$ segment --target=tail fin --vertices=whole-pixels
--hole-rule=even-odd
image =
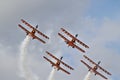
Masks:
[[[101,62],[100,60],[98,63],[98,66]]]
[[[59,59],[62,60],[63,56]]]
[[[38,27],[38,25],[36,25],[36,30]]]
[[[75,37],[78,37],[78,34],[76,34]]]

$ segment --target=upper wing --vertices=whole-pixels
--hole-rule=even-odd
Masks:
[[[67,71],[61,67],[58,68],[68,74],[69,74],[71,73]]]
[[[45,59],[52,64],[53,67],[55,64],[56,63],[54,63],[49,59],[47,57],[43,56],[44,60]]]
[[[34,35],[34,38],[40,41],[45,44],[47,42],[44,41],[38,37]]]
[[[62,31],[72,38],[76,39],[76,38],[63,28],[61,28]]]
[[[77,42],[82,45],[86,48],[88,48],[90,47],[81,41],[77,39],[76,40]]]
[[[104,69],[100,66],[94,62],[89,58],[87,56],[83,55],[83,56],[93,64],[96,65],[102,70],[109,75],[111,75],[111,73],[110,73],[106,70]]]
[[[62,35],[63,34],[58,33],[59,36],[64,39],[66,43],[70,41]],[[85,53],[85,51],[79,47],[77,45],[73,44],[74,48],[75,46],[76,48],[84,53]]]
[[[98,75],[99,75],[105,79],[107,79],[107,77],[106,77],[100,73],[96,71],[93,72]]]
[[[22,22],[29,27],[33,29],[34,27],[25,21],[26,20],[21,19]]]
[[[75,39],[75,40],[86,48],[88,48],[90,47],[86,45],[86,44],[79,40],[77,38],[72,35],[67,31],[63,28],[61,28],[62,31],[68,35],[73,39]]]
[[[24,20],[22,18],[21,20],[22,22],[29,27],[35,30],[41,35],[46,38],[48,39],[50,38],[35,28]]]
[[[60,61],[61,63],[67,67],[72,70],[74,70],[74,68],[73,68],[62,61]]]
[[[84,55],[83,55],[86,59],[92,63],[92,64],[97,65],[96,63],[91,60],[91,59]]]
[[[87,66],[89,70],[93,68],[91,67],[86,63],[82,60],[81,61],[82,63]]]
[[[104,69],[100,66],[98,65],[99,68],[109,75],[113,75],[111,73]]]
[[[36,29],[35,29],[38,33],[47,39],[48,39],[50,38],[38,30]]]
[[[26,29],[22,26],[23,25],[18,24],[18,26],[22,29],[28,34],[31,33]]]
[[[46,53],[58,61],[60,60],[57,58],[49,52],[47,50]]]

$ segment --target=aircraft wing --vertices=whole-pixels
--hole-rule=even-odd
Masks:
[[[62,35],[63,34],[58,33],[59,36],[64,39],[66,43],[70,41]]]
[[[47,39],[48,39],[50,38],[38,30],[36,29],[35,29],[38,33]]]
[[[111,73],[104,69],[100,66],[98,65],[99,68],[109,75],[113,75]]]
[[[76,39],[76,38],[63,28],[60,29],[66,34],[72,38]]]
[[[63,34],[58,33],[59,36],[64,39],[66,43],[70,41],[62,35]],[[77,45],[73,44],[74,48],[75,46],[76,48],[84,53],[85,53],[85,51],[79,47]]]
[[[69,74],[71,73],[67,71],[61,67],[59,67],[59,69],[68,74]]]
[[[82,60],[81,61],[82,63],[87,66],[89,70],[93,68],[91,67],[86,63]]]
[[[45,44],[46,42],[41,39],[38,37],[34,35],[34,39],[36,39],[40,41]]]
[[[28,34],[31,33],[26,29],[22,26],[23,25],[18,24],[18,26],[22,29]]]
[[[34,27],[25,21],[26,20],[21,19],[22,22],[29,27],[33,29]]]
[[[61,62],[62,64],[72,70],[74,70],[74,68],[73,68],[62,61]]]
[[[83,55],[83,56],[93,64],[98,66],[98,68],[99,68],[109,75],[111,75],[111,73],[110,73],[106,70],[104,69],[100,66],[94,62],[89,58],[87,56]]]
[[[76,45],[74,43],[74,47],[76,47],[76,48],[84,53],[85,53],[85,51]]]
[[[52,64],[53,67],[55,64],[56,63],[54,63],[49,59],[47,57],[43,56],[44,60],[45,59]]]
[[[91,60],[91,59],[84,55],[83,54],[84,58],[85,58],[93,64],[95,65],[99,65],[97,64]]]
[[[105,79],[107,79],[107,77],[106,77],[100,73],[96,71],[93,72],[98,75],[99,75]]]
[[[88,48],[90,47],[81,41],[77,39],[76,40],[77,42],[86,48]]]
[[[47,50],[46,52],[47,54],[58,61],[60,60],[57,58],[49,52]]]
[[[73,39],[75,39],[78,43],[82,45],[86,48],[88,48],[90,47],[81,41],[77,39],[77,38],[72,35],[67,31],[63,28],[61,28],[61,30]]]
[[[21,20],[22,22],[29,27],[35,30],[41,35],[46,38],[48,39],[50,38],[35,28],[24,20],[22,18]]]

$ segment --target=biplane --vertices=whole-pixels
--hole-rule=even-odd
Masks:
[[[90,47],[81,41],[77,39],[78,35],[77,33],[75,36],[74,36],[64,29],[62,27],[61,30],[63,32],[71,38],[71,40],[68,39],[60,33],[57,34],[62,38],[63,38],[66,43],[67,44],[69,44],[67,45],[73,47],[71,48],[76,48],[84,53],[85,53],[85,50],[84,50],[78,46],[76,45],[76,41],[77,42],[86,48],[88,48]]]
[[[105,79],[107,79],[107,77],[106,77],[97,71],[97,69],[99,69],[105,72],[106,74],[111,75],[111,73],[104,69],[100,66],[98,65],[102,62],[101,61],[97,62],[99,63],[97,64],[89,58],[87,56],[83,55],[85,59],[86,59],[93,64],[95,65],[92,67],[87,64],[87,63],[82,60],[81,61],[82,63],[88,67],[89,71],[91,71],[95,73],[95,75],[99,75]]]
[[[62,64],[71,70],[75,70],[73,68],[62,61],[62,58],[64,57],[62,57],[59,59],[50,53],[51,52],[46,51],[47,54],[56,60],[56,63],[55,63],[51,60],[44,56],[43,55],[44,59],[45,59],[53,65],[51,66],[58,70],[60,70],[68,74],[69,74],[71,73],[67,71],[60,66],[60,64]]]
[[[38,30],[37,31],[38,25],[35,26],[37,27],[34,27],[27,22],[25,20],[21,19],[22,23],[23,23],[27,26],[33,30],[31,31],[29,31],[21,25],[19,23],[18,26],[27,33],[25,34],[30,36],[34,39],[36,39],[42,42],[42,43],[46,43],[46,42],[35,35],[36,32],[44,37],[44,38],[49,39],[49,37],[44,34]]]

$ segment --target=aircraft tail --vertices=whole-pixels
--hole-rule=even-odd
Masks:
[[[78,34],[76,34],[75,37],[78,37]]]
[[[63,56],[59,59],[62,60]]]
[[[98,66],[101,62],[100,60],[98,63]]]
[[[38,27],[38,25],[36,25],[36,30]]]

